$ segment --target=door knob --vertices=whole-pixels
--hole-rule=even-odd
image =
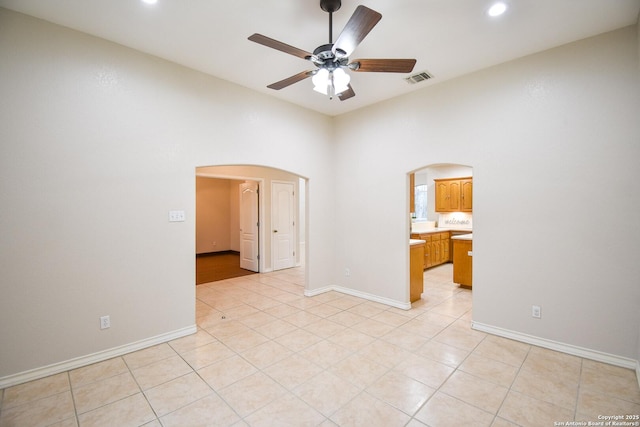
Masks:
[[[273,230],[274,233],[277,233],[279,231],[277,230]]]

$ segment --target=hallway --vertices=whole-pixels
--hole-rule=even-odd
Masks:
[[[196,255],[196,285],[211,282],[254,274],[258,273],[240,268],[240,257],[237,252],[227,251],[222,253],[200,254]]]

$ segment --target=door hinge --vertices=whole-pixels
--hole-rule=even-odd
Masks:
[[[256,258],[258,260],[260,260],[260,255],[258,254]]]
[[[295,256],[295,251],[293,251],[293,256]]]

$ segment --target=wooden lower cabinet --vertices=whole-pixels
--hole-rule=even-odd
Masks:
[[[446,238],[442,236],[441,237],[441,253],[442,263],[452,262],[451,256],[451,252],[450,249],[451,245],[451,241],[449,233],[447,233],[447,237]]]
[[[453,239],[453,282],[469,288],[472,288],[472,253],[472,240],[463,240]]]
[[[423,269],[426,269],[430,267],[432,263],[431,258],[432,260],[431,252],[432,254],[431,241],[431,236],[427,235],[419,235],[425,237],[416,237],[422,240],[425,240],[424,253],[424,264]]]
[[[423,240],[425,241],[424,256],[424,269],[439,265],[444,263],[451,262],[451,246],[450,231],[440,232],[418,233],[411,234],[411,238]]]
[[[416,244],[410,246],[410,301],[414,302],[420,299],[423,292],[423,278],[424,250],[425,244]]]
[[[434,233],[431,237],[432,241],[431,242],[431,263],[429,267],[441,264],[440,263],[441,258],[440,243],[440,233]]]

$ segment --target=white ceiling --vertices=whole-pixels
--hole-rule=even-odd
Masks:
[[[414,72],[428,71],[434,79],[411,86],[403,79],[409,75],[390,73],[352,73],[352,83],[356,96],[346,101],[334,100],[313,91],[310,78],[278,91],[266,88],[270,84],[313,67],[313,63],[246,40],[252,33],[259,33],[310,52],[329,41],[329,15],[320,9],[319,0],[161,0],[151,7],[138,0],[0,0],[1,6],[97,36],[154,55],[330,116],[334,116],[509,60],[636,23],[640,9],[640,0],[502,0],[510,6],[506,14],[498,18],[489,18],[486,13],[493,0],[344,0],[341,9],[333,15],[333,37],[334,41],[359,3],[382,13],[382,19],[354,52],[350,58],[417,58]]]

